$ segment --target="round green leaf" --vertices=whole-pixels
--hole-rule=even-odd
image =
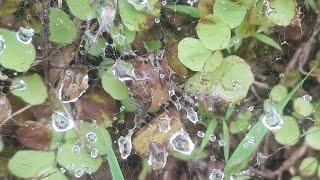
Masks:
[[[98,149],[99,153],[99,155],[105,155],[107,154],[107,150],[106,147],[109,142],[109,145],[112,140],[107,130],[104,128],[100,126],[95,125],[91,123],[85,122],[79,124],[79,132],[80,134],[78,135],[76,131],[74,130],[68,131],[65,136],[65,138],[66,142],[71,143],[75,143],[78,139],[78,138],[79,135],[84,138],[86,141],[86,142],[90,147]],[[91,142],[88,140],[87,135],[90,133],[94,133],[96,137],[96,140]]]
[[[22,76],[15,78],[12,82],[13,86],[14,86],[23,82],[25,83],[25,88],[17,89],[15,89],[11,92],[15,95],[20,97],[26,102],[30,104],[35,105],[43,103],[46,99],[48,95],[47,92],[47,88],[42,79],[39,75],[35,73],[30,75]]]
[[[270,0],[270,7],[267,7],[266,10],[266,14],[268,19],[272,22],[278,25],[285,26],[289,25],[291,21],[295,15],[296,6],[295,5],[295,0]]]
[[[90,156],[90,152],[88,152],[85,148],[85,147],[78,145],[73,142],[69,141],[68,141],[60,147],[59,148],[57,155],[57,159],[58,163],[66,168],[66,170],[72,174],[77,170],[81,169],[84,170],[84,169],[89,167],[92,172],[96,172],[99,168],[102,163],[102,159],[99,157],[94,158]],[[80,152],[77,153],[73,152],[74,145],[80,147]]]
[[[309,156],[304,159],[303,160],[300,165],[299,167],[299,171],[302,176],[306,176],[307,177],[309,176],[313,176],[317,169],[318,165],[318,160],[314,157],[313,156]]]
[[[112,27],[110,32],[113,40],[117,45],[121,46],[125,46],[130,44],[134,41],[136,33],[135,31],[130,31],[127,27],[120,24],[121,25]]]
[[[124,110],[128,112],[135,112],[137,109],[137,107],[135,103],[134,102],[133,98],[132,97],[128,97],[125,99],[121,100],[121,104],[126,108]]]
[[[60,170],[55,168],[56,169],[52,169],[48,174],[51,174],[48,176],[40,179],[43,180],[68,180],[68,178],[62,174]]]
[[[306,133],[305,140],[307,144],[311,147],[316,150],[320,150],[320,141],[319,143],[320,135],[320,126],[314,126],[310,127]]]
[[[87,53],[93,56],[97,56],[95,57],[102,55],[104,53],[106,45],[106,41],[104,37],[101,36],[99,37],[97,42],[93,44],[86,43],[84,47],[85,47]]]
[[[254,82],[254,78],[250,67],[244,60],[237,56],[229,56],[223,60],[222,65],[212,74],[213,84],[213,90],[223,99],[228,102],[237,102],[243,99],[246,95],[250,86]]]
[[[51,41],[56,43],[67,44],[71,43],[75,40],[77,31],[75,25],[69,17],[63,10],[56,8],[50,8],[50,32],[51,34],[50,39]]]
[[[50,170],[54,167],[55,161],[55,153],[53,152],[36,151],[32,150],[21,150],[16,153],[10,160],[8,166],[9,170],[16,176],[20,177],[21,178],[27,178],[38,177]]]
[[[128,92],[129,94],[128,88],[123,82],[118,79],[114,77],[109,74],[104,74],[102,77],[102,85],[104,90],[111,95],[114,99],[118,100],[122,100],[128,98],[129,96]]]
[[[148,29],[153,25],[155,16],[159,16],[160,10],[158,6],[153,7],[151,12],[139,11],[131,4],[126,0],[118,0],[119,13],[122,21],[125,26],[131,31],[140,31]]]
[[[202,19],[200,19],[197,25],[197,34],[201,41],[205,47],[211,50],[218,50],[226,48],[229,44],[229,43],[231,36],[231,30],[229,26],[224,22],[220,19],[216,17],[211,14]]]
[[[303,179],[299,176],[294,176],[289,180],[301,180]]]
[[[313,110],[313,108],[312,104],[304,99],[305,98],[300,97],[294,100],[294,108],[295,112],[296,112],[301,115],[305,117],[306,117],[312,114]]]
[[[214,5],[214,9],[213,11],[215,16],[219,17],[221,19],[226,23],[232,28],[236,27],[236,26],[240,25],[243,20],[245,16],[247,11],[246,7],[238,3],[236,3],[230,0],[216,0]]]
[[[0,28],[0,44],[4,43],[4,44],[0,51],[0,64],[6,68],[16,70],[14,71],[22,72],[27,71],[30,67],[34,60],[36,55],[35,47],[32,43],[26,44],[19,41],[16,36],[16,32],[5,29]]]
[[[180,41],[179,45],[178,46],[178,57],[179,59],[185,66],[194,71],[198,71],[202,70],[211,72],[221,65],[223,58],[222,54],[218,51],[214,53],[210,50],[204,47],[200,40],[193,38],[187,37]]]
[[[284,123],[280,129],[275,131],[274,134],[275,139],[279,144],[286,145],[293,145],[297,143],[301,134],[300,133],[299,127],[296,121],[293,117],[287,116],[285,116],[283,117]]]
[[[230,125],[229,129],[232,134],[236,134],[245,130],[246,130],[249,124],[249,121],[252,115],[253,114],[249,111],[246,111],[239,113],[236,119],[236,120],[231,122]]]
[[[287,96],[288,92],[287,88],[285,86],[281,85],[278,85],[274,86],[270,93],[270,98],[275,102],[279,102],[285,98]]]
[[[72,14],[82,20],[86,20],[91,19],[96,17],[96,14],[94,10],[90,5],[89,0],[66,0],[68,6]]]

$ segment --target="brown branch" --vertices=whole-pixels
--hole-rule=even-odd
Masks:
[[[0,127],[1,127],[7,122],[15,116],[23,112],[33,106],[30,104],[26,106],[13,113],[8,117],[0,123]]]

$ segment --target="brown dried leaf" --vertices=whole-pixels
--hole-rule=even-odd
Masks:
[[[52,135],[48,128],[42,124],[38,122],[32,121],[29,121],[25,122],[24,126],[18,129],[16,134],[19,141],[25,146],[33,149],[42,150],[48,150],[49,147],[51,142],[52,136]]]
[[[149,148],[150,143],[156,143],[160,146],[164,147],[168,147],[168,142],[171,136],[176,132],[182,128],[183,128],[183,126],[180,121],[180,119],[179,112],[175,110],[172,109],[168,111],[161,114],[155,118],[150,121],[147,125],[138,132],[135,135],[132,141],[134,150],[141,156],[147,156],[150,152],[150,146]],[[159,123],[162,123],[161,122],[160,118],[166,116],[166,115],[170,117],[171,121],[170,123],[171,129],[167,132],[161,132],[159,129]]]
[[[10,103],[8,99],[6,97],[2,96],[0,96],[0,122],[4,121],[5,120],[10,116],[12,112],[12,108]]]

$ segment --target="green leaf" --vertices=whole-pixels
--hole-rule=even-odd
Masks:
[[[274,23],[281,26],[285,26],[289,25],[292,19],[293,19],[296,12],[296,5],[295,0],[270,0],[270,7],[267,7],[266,12],[267,18]]]
[[[313,116],[316,121],[319,122],[320,122],[320,102],[316,102],[312,104],[313,106],[314,112]]]
[[[159,50],[161,48],[162,44],[160,40],[151,40],[146,42],[146,47],[149,52],[153,52]]]
[[[75,25],[69,17],[63,10],[56,8],[50,8],[50,34],[51,32],[50,40],[53,42],[63,44],[69,44],[73,42],[75,40],[77,31]]]
[[[154,18],[159,15],[160,11],[159,7],[151,5],[153,7],[151,12],[139,11],[131,4],[126,0],[118,0],[119,13],[121,17],[121,19],[124,25],[131,31],[140,31],[149,29],[154,23]]]
[[[108,74],[104,74],[102,77],[102,85],[104,90],[111,95],[114,99],[118,100],[122,100],[128,98],[129,96],[128,92],[129,94],[128,88],[123,82],[116,78]]]
[[[210,14],[203,18],[199,20],[199,21],[196,28],[197,34],[201,41],[205,47],[211,50],[220,50],[225,48],[228,47],[231,36],[231,30],[229,26],[219,18],[215,17],[214,15]]]
[[[105,50],[106,45],[106,41],[104,37],[102,36],[101,35],[98,39],[98,41],[93,44],[86,43],[84,47],[87,53],[93,56],[98,56],[103,55],[103,54]]]
[[[320,126],[313,126],[308,129],[308,131],[304,134],[306,134],[305,139],[306,143],[312,148],[316,150],[320,150],[320,145],[319,141],[320,137]]]
[[[117,158],[112,148],[112,141],[109,141],[106,147],[107,155],[106,157],[108,161],[113,179],[116,180],[124,180],[124,178],[121,169],[117,160]]]
[[[310,116],[313,112],[314,111],[313,108],[312,104],[304,99],[305,98],[300,97],[294,100],[294,108],[295,112],[296,112],[301,115],[305,117]]]
[[[3,47],[0,48],[0,64],[6,68],[15,70],[16,71],[20,72],[24,72],[28,70],[35,59],[36,53],[34,45],[32,43],[26,44],[21,42],[17,39],[16,32],[5,29],[0,28],[0,44],[4,43]]]
[[[234,172],[236,172],[240,170],[245,167],[245,166],[249,160],[249,158],[254,151],[258,148],[268,130],[263,124],[261,120],[259,120],[251,129],[247,134],[246,137],[254,137],[254,142],[249,145],[244,145],[249,143],[248,142],[248,138],[244,138],[233,153],[225,167],[224,171],[227,176],[231,175]]]
[[[121,46],[125,46],[129,45],[134,41],[136,33],[135,31],[131,31],[125,26],[121,24],[117,25],[119,26],[113,26],[111,29],[110,33],[114,42],[118,45]]]
[[[44,178],[41,178],[41,180],[68,180],[68,178],[61,173],[59,169],[53,169],[49,172],[47,173],[50,174],[50,175]]]
[[[17,96],[20,97],[26,102],[32,105],[37,105],[43,103],[46,99],[48,95],[47,92],[47,88],[39,74],[34,74],[22,76],[15,78],[12,82],[13,86],[18,85],[16,84],[21,84],[21,82],[24,82],[25,84],[25,88],[17,89],[13,90],[12,93]]]
[[[211,135],[213,135],[213,133],[217,126],[217,122],[215,118],[212,118],[209,123],[208,127],[205,133],[205,135],[200,146],[199,150],[201,151],[205,150],[204,149],[208,144],[210,140]]]
[[[257,25],[249,24],[249,23],[245,21],[241,23],[239,27],[238,25],[235,29],[235,32],[238,37],[242,38],[246,38],[251,36],[256,32],[258,27]]]
[[[294,118],[290,116],[283,116],[284,123],[280,129],[274,131],[274,136],[276,141],[280,144],[284,145],[288,145],[290,146],[296,144],[299,140],[300,135],[301,135],[298,124]]]
[[[240,4],[233,2],[230,0],[216,0],[214,6],[213,14],[218,17],[220,18],[232,28],[236,27],[236,26],[240,25],[243,20],[245,16],[247,11],[246,7]]]
[[[125,99],[121,100],[121,104],[126,108],[124,110],[128,112],[135,112],[137,109],[137,107],[135,103],[133,98],[130,96]]]
[[[309,156],[302,160],[302,161],[299,167],[299,173],[303,176],[307,177],[312,176],[314,175],[316,171],[318,166],[318,162],[317,158],[316,158],[312,156]]]
[[[102,164],[102,160],[99,156],[95,158],[91,157],[89,153],[91,153],[86,150],[86,148],[71,141],[67,141],[66,143],[59,147],[59,149],[57,153],[57,157],[56,157],[59,164],[66,168],[66,170],[72,174],[76,173],[74,172],[80,169],[84,170],[84,168],[89,167],[92,172],[96,172]],[[77,153],[73,152],[74,145],[80,148],[80,152]]]
[[[198,71],[202,70],[212,72],[210,71],[214,71],[217,67],[219,67],[222,62],[223,58],[222,54],[218,51],[214,53],[210,50],[204,47],[200,40],[193,38],[187,37],[180,41],[179,45],[178,46],[178,57],[182,64],[183,64],[190,69],[194,71]]]
[[[252,36],[254,37],[258,40],[270,46],[271,46],[280,51],[282,51],[282,49],[280,45],[272,39],[269,37],[263,34],[261,34],[257,33]]]
[[[189,6],[181,5],[166,5],[165,8],[169,9],[175,12],[186,14],[192,17],[197,18],[199,17],[198,10],[197,8]]]
[[[294,176],[289,180],[301,180],[303,179],[299,176]]]
[[[92,19],[96,17],[96,15],[95,11],[90,5],[89,0],[66,0],[66,2],[72,14],[80,19],[85,21],[86,20]]]
[[[252,72],[250,67],[244,60],[237,56],[227,56],[223,61],[222,65],[212,74],[213,86],[213,92],[215,92],[223,99],[228,102],[234,103],[239,101],[245,97],[251,84],[252,84],[254,80]]]
[[[287,96],[288,92],[287,88],[284,86],[280,84],[275,86],[274,86],[271,91],[270,93],[270,97],[272,100],[272,101],[276,102],[280,102],[282,100]]]
[[[251,119],[252,115],[253,114],[249,111],[242,111],[244,112],[240,112],[237,116],[236,120],[230,123],[230,125],[229,129],[232,134],[236,134],[245,130],[246,130],[249,124],[249,120]]]
[[[21,178],[29,178],[38,177],[44,174],[53,168],[55,161],[55,153],[53,152],[36,151],[32,150],[21,150],[16,153],[9,161],[8,167],[11,172],[16,176],[20,177]]]

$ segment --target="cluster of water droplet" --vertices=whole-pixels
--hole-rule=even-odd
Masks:
[[[181,129],[171,136],[169,142],[173,149],[174,150],[184,154],[191,154],[194,149],[195,145],[194,144],[189,136],[189,135],[185,130]]]
[[[52,115],[51,120],[52,118],[52,126],[55,131],[59,132],[63,132],[67,131],[75,127],[74,121],[71,116],[71,115],[68,114],[63,112],[55,111]]]
[[[254,136],[248,135],[244,138],[246,138],[246,141],[243,146],[246,148],[250,145],[254,144],[256,142],[256,138]]]
[[[121,136],[120,137],[118,140],[118,144],[120,153],[122,159],[128,159],[126,158],[130,155],[132,148],[132,144],[131,137],[133,133],[133,130],[129,130],[128,136],[127,134],[125,137]]]
[[[34,34],[34,29],[28,27],[24,28],[25,27],[20,27],[17,33],[16,32],[16,36],[18,40],[19,41],[24,44],[30,44],[32,40],[32,38]]]
[[[209,177],[210,180],[223,180],[224,176],[224,172],[219,169],[213,169],[210,174]]]

